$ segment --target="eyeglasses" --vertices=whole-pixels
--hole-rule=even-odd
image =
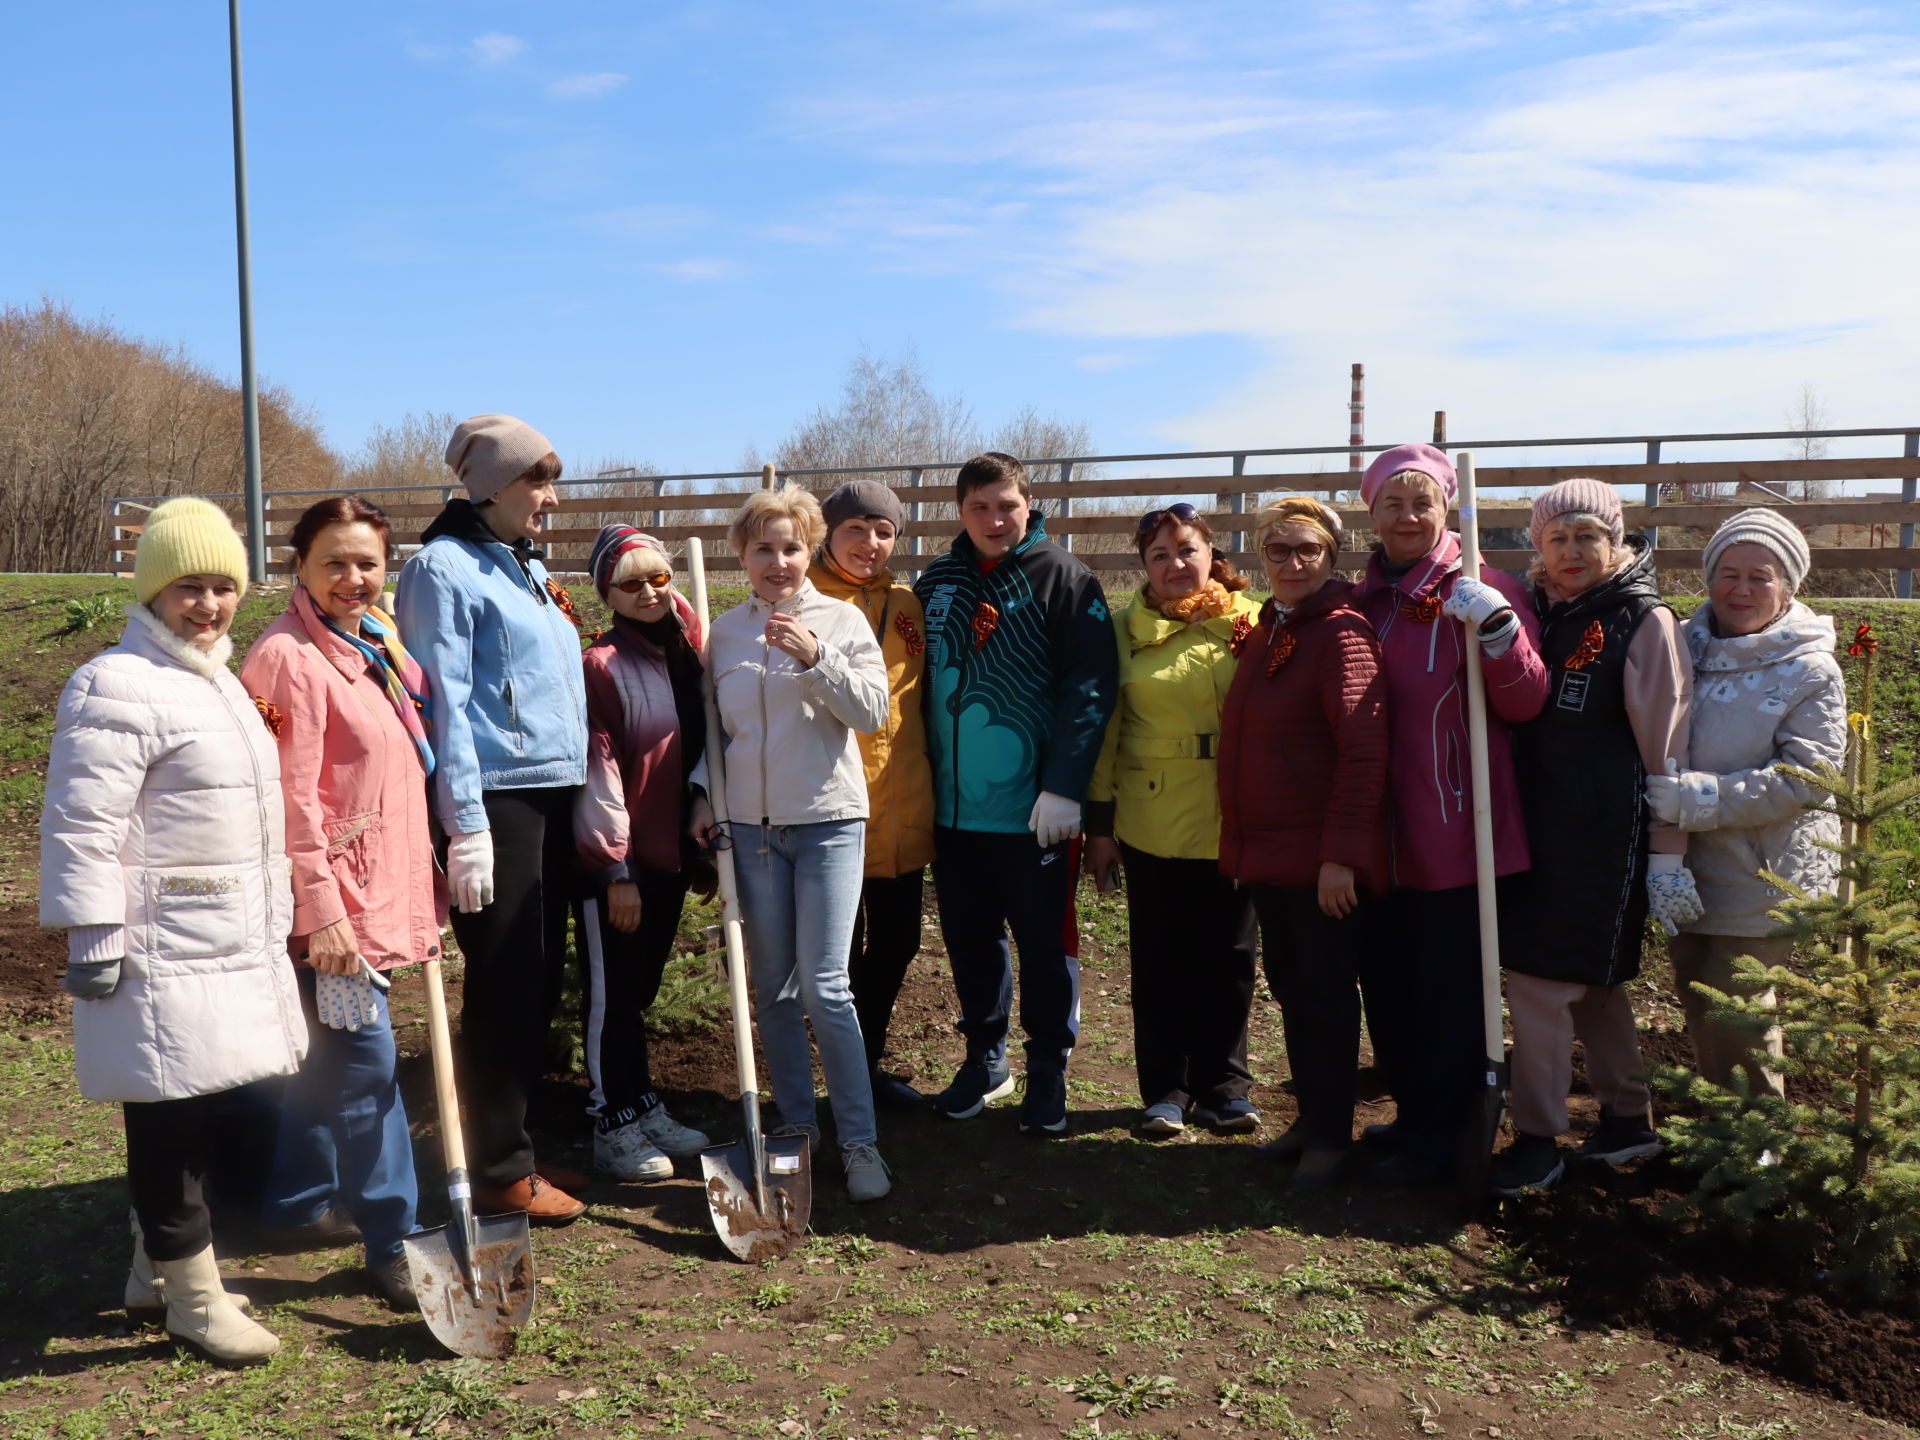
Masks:
[[[1262,553],[1266,561],[1277,567],[1285,566],[1290,560],[1297,558],[1304,566],[1311,567],[1318,564],[1328,553],[1328,546],[1318,542],[1308,542],[1297,545],[1290,545],[1279,543],[1269,543],[1262,546]]]
[[[638,593],[643,586],[651,586],[656,589],[663,589],[670,586],[672,578],[671,572],[663,572],[633,577],[617,582],[613,587],[628,595]]]
[[[1178,502],[1167,507],[1150,511],[1142,516],[1138,525],[1137,534],[1146,535],[1157,529],[1164,520],[1171,518],[1183,524],[1192,522],[1198,513],[1192,503]]]

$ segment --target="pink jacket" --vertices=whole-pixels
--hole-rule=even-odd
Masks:
[[[1393,884],[1420,890],[1450,889],[1476,883],[1466,701],[1465,640],[1461,624],[1438,614],[1460,570],[1461,545],[1456,535],[1447,532],[1438,546],[1396,581],[1386,577],[1380,552],[1373,554],[1356,596],[1380,641],[1387,684],[1390,731],[1389,789],[1393,810]],[[1498,589],[1519,616],[1522,628],[1503,657],[1485,660],[1496,871],[1503,875],[1527,869],[1529,854],[1506,726],[1533,719],[1544,704],[1549,680],[1537,649],[1539,629],[1529,594],[1520,579],[1482,566],[1482,580]]]
[[[437,957],[447,915],[445,886],[433,856],[429,827],[426,778],[420,754],[366,658],[328,627],[304,589],[296,587],[285,611],[255,641],[241,668],[241,681],[277,733],[294,901],[290,954],[302,960],[308,936],[344,917],[349,919],[366,959],[379,970]]]

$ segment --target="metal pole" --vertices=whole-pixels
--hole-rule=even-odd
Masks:
[[[1246,493],[1242,490],[1235,490],[1231,495],[1229,501],[1230,513],[1243,516],[1246,512]],[[1232,549],[1235,555],[1244,554],[1247,544],[1247,533],[1243,530],[1234,530],[1232,538]],[[1237,478],[1244,476],[1247,457],[1243,454],[1236,454],[1232,460],[1232,475]]]
[[[251,576],[256,583],[266,580],[267,552],[262,484],[257,387],[253,348],[249,227],[246,170],[239,0],[228,0],[240,335],[247,541]]]
[[[1905,600],[1912,599],[1913,573],[1909,568],[1896,572],[1896,597]],[[1908,459],[1920,458],[1920,431],[1908,431],[1905,437],[1903,454]],[[1908,476],[1902,480],[1902,501],[1911,505],[1916,499],[1916,477]],[[1899,532],[1900,548],[1912,548],[1916,529],[1912,523],[1902,523]]]
[[[1651,481],[1645,486],[1644,503],[1650,507],[1659,505],[1661,486],[1656,482]],[[1660,463],[1661,453],[1661,442],[1657,440],[1647,442],[1646,455],[1646,464],[1653,465]],[[1645,532],[1650,548],[1658,549],[1658,526],[1649,524]]]
[[[1073,501],[1069,495],[1062,497],[1059,512],[1060,518],[1064,520],[1073,517]],[[1064,486],[1070,482],[1074,462],[1068,461],[1059,465],[1059,480]],[[1074,534],[1067,532],[1060,537],[1060,543],[1064,549],[1071,553],[1074,549]]]
[[[922,486],[924,472],[921,467],[915,467],[910,470],[909,483],[916,496],[907,506],[909,523],[917,525],[922,519],[923,504],[917,495]],[[908,553],[917,556],[922,553],[922,538],[917,532],[908,537]]]

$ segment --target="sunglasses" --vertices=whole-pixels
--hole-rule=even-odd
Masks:
[[[1191,523],[1199,513],[1191,503],[1179,502],[1165,508],[1152,510],[1143,515],[1138,524],[1137,533],[1143,536],[1154,532],[1166,519],[1171,518],[1183,524]]]
[[[663,589],[670,586],[672,579],[671,572],[662,571],[654,574],[631,577],[616,583],[613,587],[627,594],[636,594],[645,586],[651,586],[656,589]]]
[[[1310,567],[1317,564],[1328,552],[1328,546],[1317,542],[1308,542],[1297,545],[1290,545],[1279,543],[1269,543],[1262,546],[1262,553],[1265,559],[1276,566],[1283,566],[1296,557],[1305,565]]]

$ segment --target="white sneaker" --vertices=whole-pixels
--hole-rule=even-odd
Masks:
[[[641,1114],[635,1122],[640,1130],[653,1145],[670,1156],[694,1156],[712,1144],[707,1134],[681,1124],[672,1118],[663,1103]]]
[[[1150,1135],[1175,1135],[1183,1132],[1185,1125],[1182,1108],[1171,1102],[1162,1102],[1146,1108],[1138,1127],[1139,1132]]]
[[[652,1144],[638,1122],[631,1122],[610,1131],[596,1132],[593,1145],[593,1163],[595,1168],[619,1180],[630,1182],[669,1178],[675,1173],[672,1159]]]
[[[862,1143],[843,1147],[842,1152],[849,1198],[857,1203],[880,1199],[890,1193],[891,1187],[888,1168],[874,1144]]]

